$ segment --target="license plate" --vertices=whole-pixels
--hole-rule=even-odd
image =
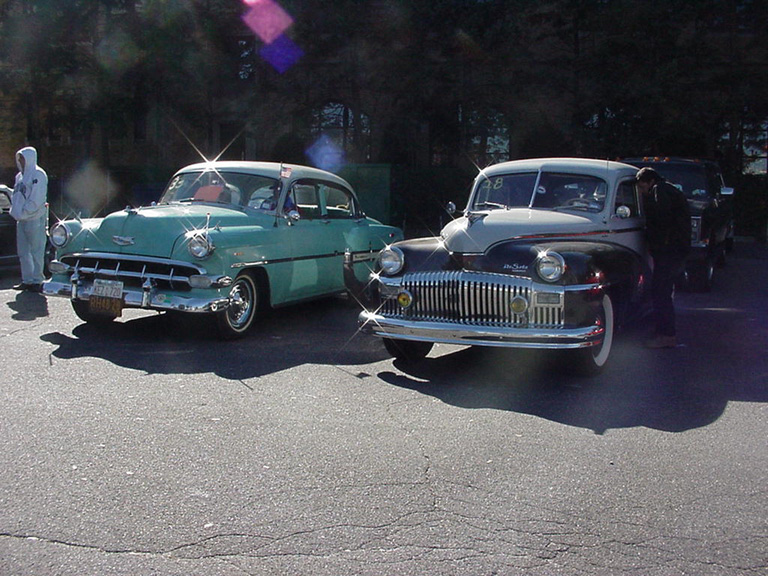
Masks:
[[[96,314],[102,314],[114,317],[121,316],[122,312],[123,304],[122,296],[123,292],[123,283],[118,281],[95,279],[92,292],[89,301],[89,311]]]

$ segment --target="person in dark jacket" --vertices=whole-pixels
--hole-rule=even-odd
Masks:
[[[690,214],[687,199],[680,190],[668,182],[657,172],[651,168],[646,167],[639,170],[636,176],[637,188],[641,192],[646,220],[646,237],[649,251],[653,259],[652,297],[655,321],[655,331],[653,337],[645,344],[651,348],[674,348],[677,344],[673,294],[675,280],[683,273],[687,256],[690,250],[691,228]]]

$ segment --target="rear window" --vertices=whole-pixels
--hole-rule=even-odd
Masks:
[[[647,163],[641,165],[651,167],[672,184],[682,191],[688,199],[699,199],[708,196],[708,194],[717,193],[718,184],[712,176],[708,178],[705,166],[700,164]]]

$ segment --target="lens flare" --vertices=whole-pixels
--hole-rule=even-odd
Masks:
[[[248,0],[244,3],[251,7],[243,17],[243,22],[266,44],[270,44],[283,34],[293,23],[292,17],[278,4],[271,0]]]

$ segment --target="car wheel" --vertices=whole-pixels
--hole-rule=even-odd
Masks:
[[[231,287],[229,295],[229,306],[224,310],[217,313],[217,322],[220,338],[229,340],[242,337],[252,325],[255,318],[262,308],[263,292],[260,284],[248,273],[243,273],[237,277]]]
[[[89,324],[103,326],[111,324],[116,319],[112,316],[102,314],[96,314],[91,312],[89,306],[89,302],[81,300],[72,300],[71,302],[74,312],[80,319]]]
[[[406,362],[415,362],[424,359],[431,350],[433,346],[432,342],[413,341],[403,340],[397,340],[384,338],[384,344],[386,349],[395,359],[402,360]]]
[[[600,310],[599,319],[604,328],[604,334],[602,343],[598,346],[594,346],[576,351],[576,371],[583,375],[594,375],[602,371],[608,360],[611,352],[615,331],[615,321],[613,304],[610,296],[606,294],[603,297]]]

